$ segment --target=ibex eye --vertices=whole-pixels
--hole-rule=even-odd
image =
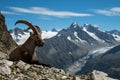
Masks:
[[[39,39],[39,37],[36,38]]]

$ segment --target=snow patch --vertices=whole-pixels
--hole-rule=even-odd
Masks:
[[[42,38],[45,39],[51,38],[57,35],[58,32],[46,31],[42,31]]]
[[[77,40],[74,41],[78,41],[85,42],[87,41],[81,39],[78,37],[78,33],[76,32],[74,32],[74,34]]]
[[[100,42],[104,42],[106,41],[102,40],[93,33],[88,31],[87,31],[85,27],[83,27],[83,29],[86,33],[90,34],[88,35],[94,38],[94,39]]]
[[[90,58],[91,55],[93,59],[95,57],[106,52],[114,47],[114,46],[111,47],[106,47],[94,50],[89,52],[87,56],[85,57],[86,59]]]
[[[62,35],[60,34],[56,35],[59,37]]]
[[[14,42],[15,40],[18,45],[24,44],[23,43],[29,38],[30,34],[31,33],[24,32],[24,35],[21,34],[15,35],[15,33],[13,33],[11,34],[13,38]]]
[[[115,39],[115,40],[120,42],[120,36],[118,35],[112,34]]]
[[[74,28],[78,27],[77,26],[77,23],[75,21],[73,24]]]
[[[69,52],[70,55],[72,55],[72,52]]]
[[[66,38],[69,40],[71,40],[71,37],[69,36]]]

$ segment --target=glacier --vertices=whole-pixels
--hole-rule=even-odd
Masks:
[[[113,47],[107,47],[101,48],[94,50],[89,51],[89,53],[85,56],[84,57],[79,59],[73,63],[73,64],[66,68],[66,71],[72,74],[75,74],[76,72],[81,70],[82,68],[83,67],[84,67],[88,59],[92,56],[92,58],[94,58],[99,55],[102,54],[103,54],[115,46],[111,46]]]

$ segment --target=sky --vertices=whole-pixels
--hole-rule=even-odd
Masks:
[[[41,26],[39,27],[43,30],[50,30],[54,28],[57,29],[65,29],[69,27],[72,22],[76,22],[81,26],[84,24],[90,24],[98,26],[101,30],[107,31],[111,30],[116,29],[120,31],[120,0],[0,0],[0,10],[5,17],[6,18],[6,22],[8,29],[12,29],[16,27],[24,28],[25,30],[27,27],[25,25],[21,24],[15,26],[14,23],[18,20],[27,20],[33,24],[36,25]]]

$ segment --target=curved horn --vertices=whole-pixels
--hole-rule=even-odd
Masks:
[[[30,27],[27,29],[32,29],[35,34],[38,34],[37,29],[32,25],[33,24],[25,20],[19,20],[17,21],[16,21],[15,25],[19,23],[23,23],[27,25],[28,26]]]

